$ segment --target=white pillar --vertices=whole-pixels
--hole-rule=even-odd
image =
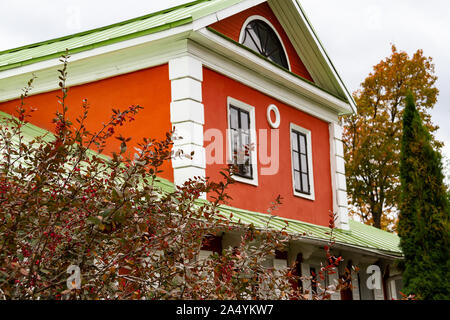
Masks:
[[[338,285],[339,273],[338,268],[335,267],[331,269],[334,273],[328,275],[329,283],[329,285],[333,285],[336,286]],[[333,300],[341,300],[341,298],[340,291],[336,291],[332,293],[330,299]]]
[[[383,285],[380,286],[382,287],[378,288],[375,288],[374,291],[374,299],[377,300],[385,300],[384,292],[383,287]],[[380,282],[382,285],[382,278],[381,280],[380,278]]]
[[[329,127],[330,135],[330,146],[331,166],[331,170],[333,194],[333,210],[337,215],[336,226],[341,229],[349,230],[348,217],[347,190],[346,183],[345,168],[344,151],[342,139],[342,135],[343,129],[338,123],[330,123]]]
[[[309,291],[308,297],[311,301],[312,297],[312,281],[308,279],[311,277],[310,266],[310,264],[308,263],[303,263],[302,261],[301,265],[301,269],[302,277],[304,277],[304,279],[302,281],[303,289]]]
[[[202,91],[203,71],[202,62],[190,56],[187,55],[182,57],[173,59],[169,61],[169,78],[171,82],[171,93],[172,99],[170,109],[170,116],[172,125],[175,129],[176,135],[183,138],[179,140],[175,140],[173,150],[176,151],[182,149],[184,154],[190,155],[194,151],[193,159],[181,158],[173,159],[172,164],[174,172],[174,181],[175,185],[180,185],[189,179],[196,176],[205,177],[206,162],[205,155],[205,149],[203,143],[204,107],[202,103]]]
[[[360,300],[359,288],[358,273],[353,270],[351,272],[352,291],[353,300]]]

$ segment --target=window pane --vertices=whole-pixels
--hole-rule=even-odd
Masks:
[[[302,174],[302,191],[306,193],[310,193],[309,192],[308,175],[306,174]]]
[[[241,133],[243,132],[239,132],[240,141],[237,147],[238,158],[238,164],[243,164],[245,163],[249,153],[248,147],[249,143],[249,136],[246,134]]]
[[[272,59],[278,54],[278,52],[281,48],[281,47],[276,38],[275,35],[271,35],[270,39],[268,41],[266,48],[266,52],[269,58]]]
[[[306,154],[306,137],[304,135],[300,135],[300,152],[304,154]]]
[[[241,111],[240,113],[241,117],[241,129],[245,130],[246,132],[249,128],[249,114],[246,112]]]
[[[245,133],[241,133],[242,137],[242,143],[243,143],[242,147],[246,154],[250,154],[250,138],[249,134]]]
[[[298,147],[298,143],[297,134],[295,132],[291,132],[292,147],[294,151],[298,151],[299,150]]]
[[[246,170],[250,175],[251,169],[251,158],[248,156],[244,158],[246,159],[245,162]]]
[[[239,128],[238,121],[238,110],[237,110],[234,108],[230,108],[230,128],[233,129],[237,129]]]
[[[299,154],[297,152],[293,152],[292,154],[294,170],[300,171],[300,167]]]
[[[301,169],[302,173],[308,173],[307,159],[306,155],[302,155],[300,156],[301,160]]]
[[[242,164],[240,165],[239,166],[239,174],[243,176],[248,176],[249,173],[248,166],[244,165],[246,164]]]
[[[279,51],[276,51],[272,53],[268,58],[277,64],[283,66],[283,61],[282,63],[281,57],[279,53]]]
[[[295,171],[294,174],[294,182],[295,190],[300,191],[301,191],[300,174],[300,173]]]
[[[251,162],[250,157],[247,156],[242,159],[244,160],[242,164],[239,164],[239,175],[250,178],[252,178],[252,173]]]
[[[242,43],[246,46],[254,51],[259,52],[259,48],[256,46],[254,42],[248,34],[247,35],[247,36],[244,42]]]
[[[272,53],[269,57],[269,59],[278,64],[288,69],[288,66],[284,53],[280,52],[278,49]]]
[[[259,37],[253,28],[249,25],[246,30],[246,34],[245,45],[259,53],[263,52],[262,51],[261,46],[261,42]]]
[[[245,156],[246,162],[246,164],[250,166],[252,162],[251,159],[251,155],[249,154]]]
[[[233,163],[237,164],[238,148],[239,144],[238,139],[238,132],[235,130],[231,130],[231,155],[233,159]]]
[[[260,47],[261,51],[260,52],[264,55],[266,56],[266,51],[265,51],[267,40],[267,34],[266,30],[265,25],[262,24],[257,22],[258,21],[254,21],[250,24],[252,24],[252,27],[255,31],[259,39]]]

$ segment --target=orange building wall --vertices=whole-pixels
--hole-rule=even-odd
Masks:
[[[287,218],[295,219],[319,225],[328,226],[328,211],[333,209],[330,158],[329,128],[328,123],[293,108],[229,78],[204,67],[203,100],[205,108],[205,123],[204,130],[213,129],[220,129],[223,133],[227,128],[227,97],[230,96],[255,107],[256,130],[261,129],[271,130],[266,118],[266,109],[270,104],[274,104],[278,107],[281,116],[280,135],[280,165],[278,174],[271,176],[258,175],[259,187],[237,182],[230,186],[229,193],[233,198],[230,204],[236,207],[264,213],[270,207],[270,203],[280,194],[284,199],[283,203],[275,214]],[[311,131],[312,140],[315,200],[313,201],[293,196],[291,165],[290,136],[290,121]],[[218,181],[222,179],[218,173],[225,165],[213,164],[206,167],[206,176]],[[261,167],[258,155],[258,170],[260,173]],[[206,147],[210,142],[205,142]]]
[[[132,105],[139,105],[143,107],[135,118],[135,122],[127,123],[115,130],[117,134],[121,134],[125,137],[132,137],[128,150],[134,150],[132,145],[136,145],[145,137],[159,139],[165,139],[165,133],[171,130],[170,112],[171,89],[168,74],[168,64],[147,69],[69,88],[67,103],[69,107],[68,117],[75,123],[75,119],[81,112],[81,103],[83,99],[87,99],[90,105],[87,126],[91,132],[100,129],[103,123],[108,121],[112,113],[111,108],[123,110]],[[55,96],[61,92],[53,91],[31,96],[25,100],[26,104],[38,109],[29,121],[33,124],[53,132],[55,128],[51,122],[59,105]],[[0,110],[12,114],[18,104],[19,100],[0,103]],[[171,165],[168,161],[163,167],[162,177],[173,181],[173,170]],[[116,139],[111,139],[104,153],[109,154],[113,151],[118,152],[120,142]],[[57,75],[55,71],[55,83],[57,80]]]
[[[232,39],[238,42],[241,30],[247,18],[253,15],[258,15],[262,16],[271,22],[279,34],[286,49],[292,72],[312,82],[313,80],[297,53],[284,30],[273,12],[267,2],[261,4],[246,10],[235,15],[213,24],[210,27]]]

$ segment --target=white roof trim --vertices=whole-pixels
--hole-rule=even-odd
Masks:
[[[337,72],[335,68],[318,37],[311,24],[305,14],[298,0],[290,0],[293,1],[298,11],[309,31],[315,41],[318,48],[323,58],[332,72],[336,79],[340,85],[348,100],[350,105],[355,113],[357,112],[357,108],[354,100]]]

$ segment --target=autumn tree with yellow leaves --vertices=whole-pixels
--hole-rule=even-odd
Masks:
[[[423,51],[419,50],[410,57],[406,52],[397,50],[396,46],[392,45],[392,54],[373,67],[373,72],[361,83],[361,88],[354,93],[354,98],[358,108],[357,114],[342,119],[344,127],[344,144],[346,161],[347,183],[351,214],[358,216],[366,223],[381,229],[391,230],[395,229],[400,190],[399,168],[402,131],[402,119],[405,106],[405,97],[409,89],[416,98],[416,104],[424,124],[432,135],[432,143],[434,147],[441,148],[441,143],[435,139],[433,133],[439,128],[432,123],[429,111],[435,106],[439,92],[435,85],[437,79],[431,57],[424,56]]]

